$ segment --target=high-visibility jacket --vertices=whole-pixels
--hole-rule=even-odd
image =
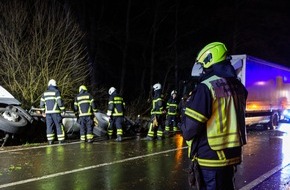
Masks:
[[[108,105],[107,115],[110,116],[124,116],[125,107],[125,103],[123,99],[120,95],[115,92],[111,94],[109,98]]]
[[[75,97],[74,104],[74,110],[76,114],[81,117],[84,116],[92,116],[93,114],[93,112],[97,112],[97,108],[96,108],[94,100],[91,94],[86,91],[82,91]]]
[[[47,90],[42,94],[40,102],[40,108],[41,108],[43,112],[44,110],[46,114],[59,113],[63,112],[65,109],[61,96],[61,94],[57,87],[53,86],[49,86]]]
[[[164,102],[162,97],[161,96],[161,92],[162,91],[159,90],[155,91],[154,96],[152,102],[152,103],[151,115],[159,115],[163,114],[163,108],[164,110],[163,104]]]
[[[174,99],[171,97],[167,102],[166,107],[167,111],[167,115],[172,116],[176,116],[178,112],[178,104],[176,99]]]
[[[242,145],[246,144],[245,117],[245,110],[247,94],[247,91],[240,81],[234,77],[228,78],[224,78],[213,75],[201,82],[197,87],[196,93],[188,102],[185,112],[186,118],[182,129],[185,140],[193,140],[191,157],[195,157],[198,161],[201,167],[216,168],[222,167],[230,165],[235,165],[241,163],[241,149]]]

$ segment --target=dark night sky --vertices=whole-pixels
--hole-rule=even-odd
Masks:
[[[290,6],[287,0],[229,0],[219,1],[205,0],[201,1],[185,0],[147,0],[132,0],[129,27],[128,50],[126,60],[125,90],[136,88],[136,93],[147,91],[150,85],[150,56],[153,39],[153,29],[157,29],[154,53],[154,81],[163,82],[167,77],[166,84],[174,84],[174,72],[169,72],[169,77],[164,74],[168,68],[174,63],[177,51],[178,69],[178,80],[185,80],[190,74],[190,68],[200,48],[212,41],[221,41],[225,43],[232,54],[247,54],[285,65],[290,67],[289,61],[290,57],[290,19],[289,14]],[[122,59],[126,36],[126,16],[128,0],[111,1],[113,0],[83,1],[65,1],[72,7],[83,29],[87,34],[87,43],[91,61],[95,63],[97,70],[95,74],[97,83],[107,86],[114,85],[118,88],[121,74]],[[153,28],[154,18],[158,24]],[[168,85],[168,89],[175,85]],[[146,87],[139,88],[142,84]],[[176,10],[178,10],[178,14],[176,18]],[[141,80],[143,76],[146,80]]]

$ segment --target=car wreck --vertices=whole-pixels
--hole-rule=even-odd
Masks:
[[[32,124],[33,120],[33,117],[26,111],[21,107],[21,103],[11,94],[7,91],[4,87],[0,86],[0,137],[3,142],[2,141],[2,146],[4,146],[10,136],[17,135],[23,133],[28,125]]]
[[[1,148],[5,145],[10,138],[16,139],[26,143],[27,142],[46,142],[45,129],[46,131],[45,123],[45,119],[39,108],[32,107],[30,110],[26,110],[21,107],[21,102],[16,99],[11,93],[7,91],[4,87],[0,86],[0,138]],[[75,138],[79,138],[80,125],[78,124],[77,119],[73,111],[67,111],[62,115],[63,119],[63,124],[67,139]],[[124,124],[123,128],[125,136],[132,136],[136,135],[139,136],[146,131],[147,124],[148,120],[141,120],[140,115],[136,120],[132,120],[127,117],[124,118]],[[107,130],[109,119],[107,115],[101,112],[94,113],[94,125],[93,132],[96,137],[107,138]]]

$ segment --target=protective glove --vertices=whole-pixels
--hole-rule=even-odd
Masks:
[[[154,115],[154,118],[153,116],[152,121],[153,127],[157,127],[158,125],[158,123],[156,115]]]
[[[112,124],[113,120],[111,115],[109,118],[108,126],[108,130],[112,130],[113,128]]]
[[[60,110],[62,111],[61,115],[64,116],[66,115],[66,111],[64,110]]]
[[[42,116],[45,118],[46,117],[46,113],[44,112],[42,112]]]
[[[99,124],[99,123],[96,117],[93,118],[94,124],[94,126],[98,126]]]

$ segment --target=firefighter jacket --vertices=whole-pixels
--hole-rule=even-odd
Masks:
[[[163,104],[164,102],[162,97],[161,96],[161,90],[156,90],[154,93],[154,98],[153,96],[152,104],[151,115],[162,115],[163,113]]]
[[[178,112],[178,104],[176,98],[174,99],[171,97],[167,102],[166,107],[167,111],[167,115],[172,116],[176,116]]]
[[[109,98],[108,105],[107,115],[110,116],[124,116],[125,106],[125,102],[124,102],[122,97],[118,94],[116,93],[118,92],[113,92],[110,96]]]
[[[192,140],[191,151],[191,158],[195,157],[201,167],[212,168],[217,168],[226,166],[239,164],[241,161],[241,155],[242,147],[246,142],[245,115],[245,111],[247,95],[247,90],[237,78],[234,70],[230,64],[225,62],[214,65],[203,77],[195,92],[195,95],[191,97],[187,104],[185,112],[186,117],[181,128],[185,140]]]
[[[61,98],[61,94],[57,87],[53,86],[49,86],[47,90],[43,93],[40,102],[40,108],[41,108],[43,112],[44,110],[46,114],[59,113],[60,113],[66,110],[65,109],[63,102]]]
[[[86,91],[82,90],[81,91],[75,98],[74,103],[74,110],[75,114],[79,116],[79,117],[86,116],[92,116],[93,114],[93,112],[97,112],[97,108],[96,108],[94,100],[91,94]]]

